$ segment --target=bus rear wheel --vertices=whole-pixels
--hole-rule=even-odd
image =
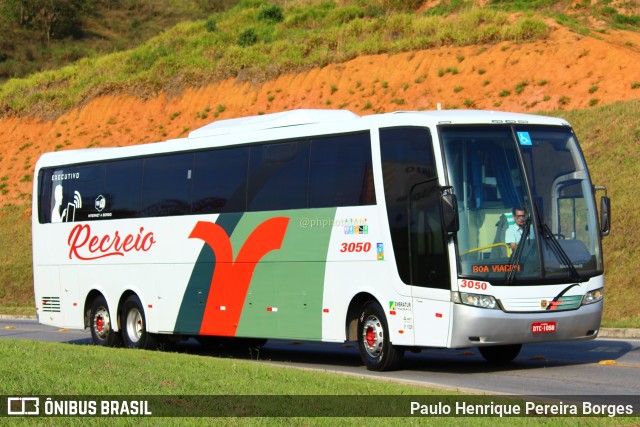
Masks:
[[[377,302],[370,301],[365,303],[360,312],[358,319],[358,344],[361,357],[367,369],[374,371],[385,371],[397,369],[403,357],[404,350],[392,345],[390,341],[388,325],[383,311],[381,307]]]
[[[511,345],[504,345],[484,347],[479,347],[478,349],[480,353],[485,360],[490,363],[499,364],[504,364],[508,363],[512,361],[517,357],[521,350],[522,346],[521,344],[515,344]]]
[[[155,339],[146,329],[146,320],[144,310],[138,296],[132,295],[126,299],[122,307],[120,320],[123,343],[128,348],[154,349],[158,346]]]
[[[106,301],[104,297],[101,295],[93,299],[90,309],[89,318],[89,325],[93,343],[102,346],[114,346],[120,343],[119,335],[113,330],[110,312]]]

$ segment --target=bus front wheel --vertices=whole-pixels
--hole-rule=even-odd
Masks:
[[[370,301],[365,303],[360,312],[358,319],[358,344],[361,357],[368,370],[377,371],[386,371],[396,369],[399,365],[402,359],[404,351],[397,347],[392,345],[389,336],[389,331],[384,312],[377,302]]]
[[[102,295],[98,295],[91,303],[89,319],[90,323],[89,325],[93,343],[102,346],[114,346],[119,344],[120,338],[118,334],[113,329],[112,324],[112,320],[106,300]]]
[[[152,335],[147,332],[146,327],[146,322],[144,310],[138,296],[132,295],[126,299],[122,307],[120,320],[123,343],[127,348],[156,349],[156,341]]]
[[[513,345],[504,345],[484,347],[479,347],[478,349],[483,358],[488,362],[498,364],[503,364],[508,363],[514,360],[518,355],[521,350],[522,346],[521,344],[515,344]]]

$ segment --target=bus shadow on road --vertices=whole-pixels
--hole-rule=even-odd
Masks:
[[[401,369],[423,372],[462,373],[480,373],[568,366],[588,364],[615,365],[620,358],[630,352],[639,350],[625,341],[609,340],[562,342],[524,345],[518,357],[512,363],[498,364],[487,363],[482,357],[477,348],[459,349],[424,349],[420,351],[406,351]],[[357,343],[324,343],[304,341],[278,340],[269,340],[265,346],[231,345],[203,345],[193,339],[165,347],[164,351],[224,358],[284,363],[300,366],[318,365],[349,368],[363,367],[358,350]],[[91,338],[68,341],[69,344],[91,345]]]
[[[411,370],[450,373],[479,373],[484,372],[517,370],[569,366],[588,364],[615,365],[618,360],[630,352],[639,350],[628,343],[623,341],[609,340],[599,340],[595,341],[587,341],[565,342],[523,345],[522,350],[516,359],[509,363],[498,364],[485,361],[480,354],[477,348],[461,349],[426,349],[416,354],[406,353],[403,368]]]
[[[298,365],[304,365],[319,364],[333,366],[355,367],[363,365],[358,353],[357,347],[349,343],[342,344],[326,343],[291,341],[269,340],[265,346],[261,347],[235,346],[208,346],[194,345],[190,346],[180,345],[175,350],[185,352],[226,358],[230,357],[247,360],[291,363]]]

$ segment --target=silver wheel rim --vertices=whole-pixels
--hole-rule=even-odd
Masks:
[[[137,343],[141,338],[144,331],[144,326],[141,314],[139,310],[133,307],[127,314],[125,324],[126,329],[129,340],[133,343]]]
[[[362,341],[365,349],[368,355],[374,358],[376,358],[380,356],[382,352],[384,340],[384,330],[381,322],[376,316],[370,315],[363,324],[362,333]]]
[[[110,322],[110,318],[108,310],[104,307],[99,307],[96,311],[93,317],[93,329],[98,337],[103,340],[107,338],[109,333],[111,329]]]

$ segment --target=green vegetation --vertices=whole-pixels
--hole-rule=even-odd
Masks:
[[[340,3],[293,1],[281,7],[259,0],[244,0],[227,11],[215,13],[205,20],[193,22],[183,22],[131,50],[81,59],[61,69],[33,74],[27,78],[10,80],[0,87],[0,110],[3,115],[31,115],[41,117],[54,117],[96,96],[112,93],[127,93],[142,97],[153,96],[161,91],[176,93],[187,87],[198,86],[227,78],[260,81],[282,74],[347,60],[363,54],[394,53],[447,45],[466,45],[496,42],[506,40],[514,42],[542,39],[548,36],[548,27],[541,18],[523,16],[512,21],[506,13],[484,8],[466,8],[451,16],[437,16],[419,15],[399,7],[394,2],[382,1],[363,5],[355,0]]]
[[[22,396],[81,395],[89,396],[122,395],[143,399],[147,396],[224,395],[283,396],[395,396],[455,396],[460,394],[430,388],[353,376],[278,367],[253,361],[170,353],[3,339],[0,343],[0,391],[2,395]],[[425,416],[412,418],[355,418],[211,418],[205,421],[209,425],[320,425],[324,426],[347,425],[415,425],[524,426],[634,425],[639,422],[639,417],[592,418],[555,417],[551,420],[547,416],[527,417],[430,418]],[[8,425],[39,421],[44,425],[58,424],[71,425],[158,425],[159,418],[120,418],[116,417],[78,418],[7,420]],[[202,418],[162,418],[161,425],[202,425]],[[206,400],[201,404],[196,400],[188,402],[168,399],[170,404],[185,405],[192,411],[207,411]],[[348,408],[349,402],[346,398],[341,404]],[[260,360],[259,352],[251,355]]]
[[[203,28],[206,33],[226,32],[224,26],[219,26],[220,13],[236,6],[235,15],[241,15],[245,9],[254,9],[254,20],[266,24],[279,24],[286,20],[302,29],[318,30],[325,25],[322,18],[329,18],[333,24],[346,24],[354,20],[378,17],[386,20],[397,14],[411,14],[423,4],[424,0],[379,0],[368,2],[360,0],[304,2],[300,0],[286,2],[286,8],[277,3],[258,0],[220,0],[213,2],[198,0],[175,1],[171,0],[59,0],[53,1],[37,0],[29,1],[9,0],[0,4],[0,80],[24,77],[39,71],[56,69],[84,58],[92,58],[133,48],[180,22],[200,19],[204,20]],[[492,0],[483,7],[490,13],[523,12],[529,16],[533,10],[544,17],[550,17],[582,34],[588,34],[592,21],[606,22],[612,28],[637,29],[640,25],[637,1],[613,2],[606,0],[585,2],[538,0]],[[428,9],[423,15],[429,18],[444,18],[466,13],[477,6],[478,1],[453,0],[442,2]],[[457,39],[471,29],[461,26],[457,29],[452,27],[441,31],[446,43],[460,44]],[[503,23],[481,21],[484,27],[479,31],[492,38],[495,31],[510,33],[508,29],[500,29]],[[538,23],[523,19],[517,32],[537,31]],[[310,22],[321,17],[321,21],[316,25]],[[527,40],[531,35],[523,34]]]
[[[213,13],[222,11],[237,4],[237,0],[218,0],[210,2],[199,0],[54,0],[7,0],[0,2],[0,80],[16,77],[23,77],[35,72],[58,68],[83,58],[95,57],[132,48],[184,20],[203,19]],[[207,27],[215,29],[215,21]]]
[[[254,394],[258,395],[272,394],[276,391],[280,394],[336,394],[337,389],[343,389],[345,394],[406,394],[410,392],[422,394],[434,394],[434,390],[347,376],[338,376],[284,368],[275,368],[243,360],[206,357],[166,352],[145,351],[94,346],[68,345],[19,340],[3,339],[0,343],[0,370],[3,380],[0,386],[3,395],[11,394],[26,395],[51,394],[112,394],[135,395],[176,394]],[[259,350],[254,349],[253,358],[260,359]],[[96,390],[97,381],[101,386]],[[31,378],[36,371],[36,378]]]
[[[0,313],[4,314],[35,315],[34,303],[31,249],[31,238],[30,205],[21,206],[5,206],[0,209],[0,226],[4,227],[0,237],[0,245],[3,249],[0,253]]]
[[[570,102],[570,97],[566,96],[563,96],[559,98],[558,103],[561,106],[565,106],[569,104]]]
[[[487,6],[496,10],[529,13],[534,10],[539,14],[553,18],[558,22],[581,34],[588,34],[591,21],[604,21],[614,28],[627,29],[637,29],[640,25],[640,15],[638,15],[638,2],[634,0],[619,2],[613,2],[609,0],[583,1],[559,0],[491,0]]]
[[[526,81],[522,81],[515,86],[515,93],[519,95],[520,94],[521,94],[528,85],[529,83]]]

